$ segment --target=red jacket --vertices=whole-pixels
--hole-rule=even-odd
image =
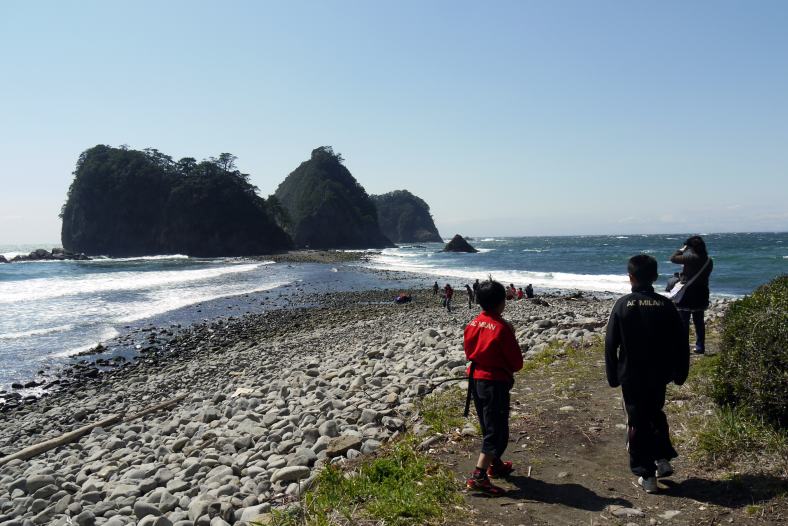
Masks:
[[[473,379],[478,380],[488,380],[512,382],[514,372],[519,371],[523,365],[523,360],[520,348],[513,331],[501,316],[483,311],[466,326],[464,333],[464,346],[466,358],[475,364]]]

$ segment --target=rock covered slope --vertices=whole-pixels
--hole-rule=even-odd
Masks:
[[[275,195],[288,215],[287,228],[297,246],[313,248],[379,248],[391,246],[391,241],[381,232],[375,206],[372,200],[343,164],[341,155],[334,153],[331,147],[325,146],[313,149],[310,159],[302,163],[278,186]]]
[[[416,413],[417,401],[439,380],[464,374],[463,327],[478,311],[446,313],[428,293],[414,292],[415,301],[405,306],[380,303],[388,292],[332,294],[333,308],[273,312],[191,328],[157,360],[147,353],[136,366],[98,377],[69,392],[50,396],[23,410],[0,414],[0,451],[6,453],[114,414],[133,413],[181,393],[188,397],[175,407],[106,429],[97,429],[78,442],[24,461],[18,459],[0,467],[0,521],[14,526],[30,519],[34,524],[123,525],[245,525],[307,486],[328,461],[341,463],[372,451],[407,428],[418,434],[427,431]],[[574,296],[508,303],[505,315],[514,324],[526,361],[540,357],[550,344],[583,345],[601,336],[613,301]],[[708,316],[722,317],[724,304],[715,301]],[[462,428],[462,435],[474,434],[473,418]],[[615,457],[625,463],[622,446],[616,441]],[[620,407],[610,403],[610,409],[620,419]],[[537,393],[528,392],[528,405]]]
[[[176,161],[156,150],[139,151],[100,145],[83,152],[80,156],[62,213],[62,244],[67,251],[121,257],[180,253],[200,257],[258,255],[290,248],[292,244],[287,234],[277,225],[265,200],[256,194],[256,188],[248,182],[248,176],[235,169],[233,156],[224,153],[217,159],[199,162],[190,157]]]
[[[397,190],[385,194],[372,196],[377,208],[378,220],[383,233],[393,242],[398,243],[443,242],[431,216],[429,206],[425,201],[406,190]]]
[[[407,306],[373,304],[370,297],[346,296],[338,309],[251,316],[229,323],[216,322],[181,340],[181,351],[170,350],[162,361],[148,363],[149,357],[111,377],[99,377],[73,392],[50,396],[23,411],[0,414],[0,450],[6,453],[112,414],[132,413],[181,393],[188,397],[176,407],[93,433],[78,442],[43,454],[28,461],[14,461],[0,468],[0,517],[10,520],[29,518],[39,524],[71,517],[76,524],[101,523],[117,526],[143,520],[151,525],[158,515],[175,524],[206,524],[217,517],[228,524],[247,523],[285,495],[295,495],[332,458],[350,459],[375,450],[384,442],[414,423],[416,403],[437,379],[463,375],[465,367],[462,339],[463,326],[476,312],[449,314],[418,292],[414,303]],[[537,355],[553,340],[583,341],[602,331],[610,301],[568,301],[548,298],[547,304],[521,302],[509,307],[506,315],[514,322],[527,358]]]

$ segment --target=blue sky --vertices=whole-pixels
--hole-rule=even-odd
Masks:
[[[331,145],[345,156],[347,166],[370,194],[406,188],[428,201],[442,235],[513,235],[788,230],[788,2],[530,2],[283,2],[92,2],[3,1],[0,10],[0,244],[58,241],[59,213],[78,153],[98,143],[155,148],[171,155],[203,158],[229,150],[265,196],[318,145]]]

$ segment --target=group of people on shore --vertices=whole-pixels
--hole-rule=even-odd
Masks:
[[[689,325],[691,319],[696,331],[695,353],[705,352],[704,310],[709,306],[709,277],[714,266],[701,236],[692,236],[670,258],[671,262],[683,265],[679,278],[665,295],[657,293],[652,286],[658,277],[657,261],[651,255],[639,254],[628,259],[627,270],[632,292],[618,299],[611,312],[606,332],[605,345],[606,378],[610,387],[621,387],[627,422],[627,447],[630,469],[638,478],[638,484],[648,493],[658,492],[657,478],[671,477],[674,471],[670,461],[678,455],[671,442],[667,418],[663,410],[667,384],[683,385],[689,373]],[[467,370],[468,386],[465,413],[467,417],[471,401],[476,409],[482,436],[481,451],[474,471],[466,481],[467,487],[493,496],[504,495],[505,490],[491,482],[490,478],[505,478],[515,470],[513,463],[503,460],[509,437],[510,391],[514,383],[514,374],[523,367],[523,359],[513,325],[502,317],[512,288],[490,279],[474,288],[474,297],[483,310],[464,329],[464,351],[470,364]]]
[[[454,288],[447,282],[442,289],[436,280],[432,286],[433,296],[441,295],[441,305],[451,313],[451,304],[454,294]],[[505,300],[521,300],[525,298],[531,299],[534,298],[534,290],[532,284],[528,284],[525,288],[515,288],[514,284],[510,284],[505,290]],[[465,286],[467,295],[468,305],[468,310],[472,309],[474,304],[479,304],[477,296],[479,288],[481,284],[478,278],[472,285],[466,284]]]

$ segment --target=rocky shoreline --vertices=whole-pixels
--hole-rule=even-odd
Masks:
[[[60,248],[53,248],[50,252],[45,249],[37,249],[26,255],[18,255],[8,260],[4,255],[0,254],[0,263],[8,263],[34,261],[58,261],[71,260],[84,261],[91,260],[91,258],[81,253],[73,253]]]
[[[176,396],[186,397],[172,407],[134,420],[95,430],[78,441],[27,460],[14,460],[0,467],[0,525],[53,524],[106,525],[140,524],[222,526],[226,524],[245,524],[274,506],[297,496],[326,462],[342,462],[373,451],[408,428],[420,432],[415,405],[439,380],[463,375],[465,361],[462,346],[462,328],[477,310],[470,310],[458,299],[455,313],[446,313],[430,293],[413,290],[414,302],[403,306],[390,303],[391,290],[334,294],[317,307],[279,310],[202,324],[167,339],[167,348],[144,353],[125,367],[111,368],[31,404],[0,415],[0,450],[4,455],[113,415],[129,415]],[[527,358],[536,356],[552,342],[582,346],[602,334],[613,300],[584,296],[549,296],[538,302],[513,302],[504,314],[513,322]],[[727,302],[717,299],[708,316],[720,316]]]

